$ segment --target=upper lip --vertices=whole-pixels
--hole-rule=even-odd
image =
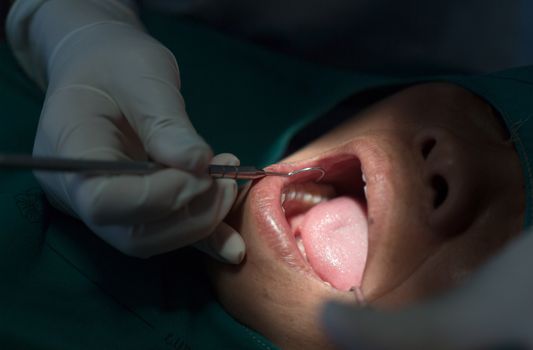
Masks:
[[[297,177],[286,177],[268,176],[258,181],[250,190],[249,196],[252,202],[252,212],[258,226],[258,230],[260,234],[275,253],[292,266],[309,273],[316,277],[313,270],[300,253],[293,235],[283,211],[281,200],[281,194],[286,187],[295,181],[302,182],[306,180],[311,181],[317,174],[310,171],[307,180],[304,175]],[[369,237],[374,234],[374,230],[379,227],[379,223],[383,218],[383,210],[389,194],[382,175],[384,170],[388,168],[384,162],[385,158],[380,150],[366,141],[352,141],[334,148],[313,158],[291,163],[279,163],[267,167],[268,171],[283,172],[289,172],[308,167],[320,167],[327,171],[323,181],[327,183],[328,179],[328,171],[344,160],[354,159],[358,160],[367,183],[367,207],[369,223]]]

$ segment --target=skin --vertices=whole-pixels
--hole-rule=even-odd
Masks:
[[[482,100],[458,86],[442,83],[430,83],[407,88],[375,104],[284,160],[290,162],[313,158],[327,152],[360,152],[373,161],[371,176],[367,177],[369,209],[369,248],[362,289],[367,302],[374,308],[399,308],[443,292],[457,285],[518,233],[522,226],[525,201],[520,163],[515,150],[492,108]],[[213,283],[221,303],[236,319],[261,333],[284,349],[332,347],[321,331],[318,321],[321,307],[326,300],[355,301],[354,294],[337,290],[282,258],[267,238],[275,226],[257,207],[263,205],[268,193],[262,193],[260,182],[243,191],[228,221],[242,234],[247,246],[247,257],[239,267],[210,262],[210,270]],[[435,203],[436,193],[443,190],[435,181],[435,175],[445,180],[446,185],[445,198]]]

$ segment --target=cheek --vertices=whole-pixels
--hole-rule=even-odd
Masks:
[[[431,202],[430,193],[423,191],[424,183],[423,179],[412,175],[408,171],[411,158],[406,158],[394,167],[394,174],[385,174],[389,181],[390,201],[381,202],[386,208],[376,210],[384,215],[378,220],[374,220],[370,227],[369,244],[369,255],[363,283],[363,288],[369,299],[379,298],[404,282],[439,246],[442,242],[442,238],[432,232],[428,223],[428,214]]]
[[[461,235],[452,237],[442,237],[428,229],[424,231],[419,231],[420,236],[426,235],[435,237],[433,248],[424,252],[428,255],[421,255],[421,249],[415,245],[400,247],[400,242],[390,242],[390,246],[396,246],[399,250],[393,249],[383,253],[391,257],[396,255],[395,263],[391,260],[385,265],[380,266],[381,270],[373,272],[383,278],[382,282],[389,285],[388,293],[382,293],[373,303],[376,307],[388,309],[401,307],[437,295],[457,286],[467,279],[489,259],[503,249],[508,242],[519,234],[523,216],[513,211],[508,212],[499,206],[495,206]],[[405,280],[391,287],[391,280],[404,273]],[[398,235],[406,235],[397,230]],[[419,259],[417,264],[415,256]]]

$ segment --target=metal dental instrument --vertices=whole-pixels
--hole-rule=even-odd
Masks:
[[[108,174],[144,174],[151,173],[168,167],[152,162],[134,161],[112,161],[90,160],[82,160],[65,158],[45,157],[35,157],[27,155],[14,155],[0,154],[0,169],[21,169],[45,171],[73,172],[97,175]],[[315,182],[319,182],[325,176],[325,170],[319,167],[310,167],[301,169],[286,173],[266,171],[252,166],[209,165],[209,175],[215,178],[225,178],[249,180],[261,178],[265,176],[275,176],[290,177],[301,173],[314,171],[320,174]]]
[[[325,176],[325,170],[319,167],[309,167],[297,170],[287,173],[269,171],[250,166],[233,166],[213,165],[209,165],[209,174],[215,178],[222,178],[243,179],[245,180],[261,178],[267,176],[275,176],[290,177],[302,173],[316,171],[314,172],[321,173],[315,181],[318,182]]]
[[[12,155],[0,154],[0,169],[21,169],[45,171],[72,172],[92,174],[144,174],[153,172],[165,168],[157,163],[150,162],[130,161],[81,160],[67,158],[45,157],[35,157],[27,155]]]

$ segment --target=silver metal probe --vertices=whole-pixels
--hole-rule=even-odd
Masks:
[[[167,168],[169,168],[157,163],[145,161],[116,161],[94,160],[83,160],[67,158],[47,157],[34,157],[29,155],[9,154],[0,154],[0,169],[22,169],[44,171],[74,172],[98,175],[113,174],[146,174]],[[314,171],[319,173],[318,178],[314,181],[319,182],[325,175],[325,170],[319,167],[310,167],[297,170],[288,173],[284,173],[267,171],[251,166],[209,165],[209,175],[215,178],[225,178],[249,180],[261,178],[265,176],[275,176],[290,177],[301,173]]]
[[[220,178],[243,179],[245,180],[261,178],[267,176],[275,176],[290,177],[301,173],[314,171],[320,173],[319,177],[314,181],[318,182],[325,176],[325,170],[319,167],[311,167],[300,169],[287,173],[267,171],[251,166],[236,166],[214,165],[209,165],[209,174],[215,178]]]
[[[151,173],[166,168],[163,166],[153,162],[131,161],[116,161],[94,160],[84,160],[68,158],[50,157],[34,157],[29,155],[11,154],[0,154],[0,169],[14,169],[46,171],[71,172],[77,172],[92,174],[142,174]]]

